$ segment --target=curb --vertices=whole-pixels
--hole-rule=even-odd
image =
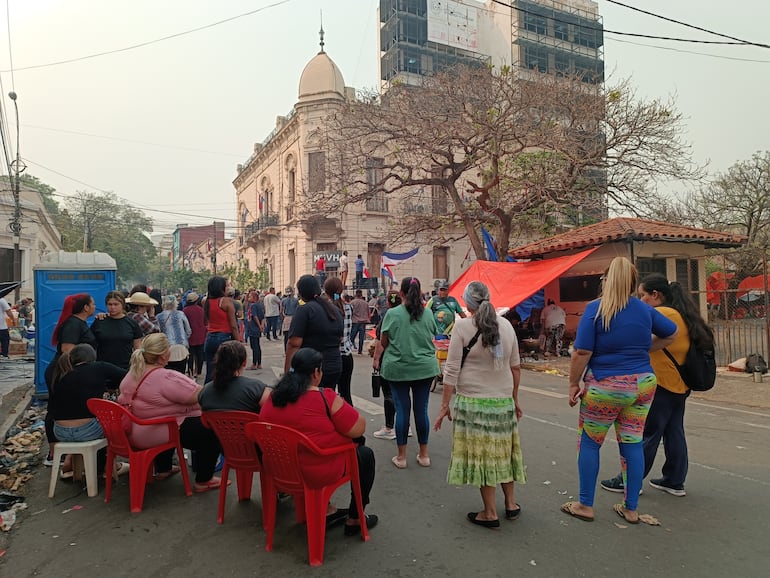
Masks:
[[[23,415],[30,405],[32,401],[32,395],[33,387],[30,385],[21,399],[11,411],[5,421],[0,426],[0,440],[4,440],[8,432]]]

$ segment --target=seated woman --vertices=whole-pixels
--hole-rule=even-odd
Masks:
[[[142,347],[132,354],[130,370],[121,383],[118,402],[127,407],[137,418],[146,419],[174,417],[178,423],[182,447],[197,451],[197,467],[194,492],[204,492],[218,488],[221,480],[213,475],[221,448],[215,433],[203,425],[200,418],[201,410],[198,404],[198,398],[201,388],[196,382],[179,372],[165,368],[170,356],[170,345],[164,333],[155,333],[146,336],[142,342]],[[134,425],[129,434],[132,443],[139,449],[151,447],[168,441],[168,426],[144,426]],[[172,465],[173,449],[159,455],[155,460],[156,478],[162,480],[180,471],[178,467]]]
[[[214,370],[213,381],[206,384],[199,395],[199,403],[202,411],[247,411],[257,413],[270,396],[271,389],[259,379],[243,377],[242,374],[246,367],[247,357],[245,346],[237,340],[229,340],[220,345],[214,358]]]
[[[51,386],[49,390],[48,412],[52,417],[54,434],[59,442],[84,442],[103,438],[104,434],[100,423],[87,408],[87,400],[93,398],[101,398],[108,389],[116,389],[127,372],[111,363],[96,361],[97,356],[93,347],[88,344],[78,344],[58,358],[51,375]],[[97,471],[101,474],[106,462],[106,450],[102,449],[97,453]],[[70,460],[65,460],[61,478],[71,478],[72,474]],[[128,473],[128,464],[116,464],[115,475]]]
[[[322,378],[323,355],[312,348],[301,348],[292,357],[291,368],[276,385],[272,395],[265,403],[260,414],[261,419],[271,423],[288,426],[304,433],[321,448],[339,446],[353,439],[361,438],[365,431],[365,419],[330,388],[319,388]],[[313,455],[307,457],[303,464],[303,472],[308,483],[323,486],[344,476],[345,460],[343,456],[323,457]],[[373,451],[361,443],[357,446],[357,452],[362,502],[365,507],[369,502],[369,495],[374,482],[375,462]],[[353,536],[360,532],[359,514],[352,494],[344,531],[345,536]],[[326,523],[343,519],[344,510],[336,510],[331,504]],[[373,528],[378,522],[377,515],[365,514],[368,528]]]

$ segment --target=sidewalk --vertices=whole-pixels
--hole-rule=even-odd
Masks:
[[[713,389],[707,392],[693,392],[691,399],[707,402],[721,402],[742,405],[755,408],[770,409],[770,373],[764,375],[762,383],[755,383],[752,374],[728,371],[726,367],[720,367],[717,371],[717,380]],[[542,372],[557,373],[567,378],[569,373],[570,358],[565,357],[535,361],[526,357],[522,362],[522,368]],[[565,379],[565,394],[567,384]]]

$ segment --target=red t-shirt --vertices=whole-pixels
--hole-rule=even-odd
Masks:
[[[228,311],[227,312],[221,308],[222,298],[217,299],[211,299],[208,306],[208,332],[212,333],[216,332],[227,333],[231,333],[231,328]]]
[[[275,407],[270,397],[260,412],[260,420],[267,422],[290,427],[303,433],[321,448],[329,448],[351,443],[351,438],[345,435],[356,423],[359,417],[358,412],[346,402],[336,413],[332,413],[330,420],[319,391],[309,390],[295,402],[280,408]],[[302,457],[302,469],[309,487],[320,487],[339,479],[345,472],[345,460],[343,456],[317,456],[313,454],[307,454]],[[323,388],[330,410],[337,395],[332,389]]]

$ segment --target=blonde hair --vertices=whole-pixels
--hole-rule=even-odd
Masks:
[[[161,357],[168,351],[170,347],[168,339],[165,334],[161,333],[148,334],[143,340],[141,348],[134,351],[131,356],[130,365],[130,374],[137,380],[141,379],[147,364],[156,364]]]
[[[601,317],[605,331],[609,331],[611,320],[627,306],[632,292],[636,290],[638,283],[638,273],[636,268],[626,257],[616,257],[612,261],[605,275],[605,279],[595,322]]]

